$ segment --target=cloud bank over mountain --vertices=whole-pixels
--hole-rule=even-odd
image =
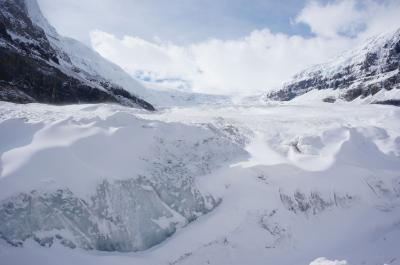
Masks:
[[[178,83],[183,87],[192,91],[216,94],[251,94],[263,91],[277,89],[294,74],[311,65],[323,62],[360,43],[368,37],[398,28],[400,24],[398,17],[400,10],[400,1],[359,1],[355,0],[347,1],[337,1],[322,3],[315,1],[309,1],[291,23],[307,25],[313,36],[291,35],[280,33],[276,33],[267,28],[254,30],[244,37],[236,39],[227,40],[215,38],[195,43],[184,45],[180,45],[159,39],[155,41],[150,41],[134,36],[124,36],[120,38],[111,33],[94,29],[91,33],[91,40],[93,48],[103,56],[124,68],[131,75],[142,80],[174,86]]]

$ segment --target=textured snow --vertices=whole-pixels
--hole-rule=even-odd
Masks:
[[[356,104],[400,97],[398,89],[382,90],[373,96],[350,103],[338,101],[334,104],[314,103],[327,97],[338,98],[338,90],[311,91],[296,98],[292,102],[264,105],[255,97],[246,99],[236,106],[229,97],[186,93],[182,91],[167,91],[154,87],[146,87],[81,43],[60,36],[42,15],[35,0],[26,0],[32,21],[44,29],[61,61],[61,69],[87,82],[110,82],[121,86],[162,108],[154,113],[106,104],[92,105],[51,106],[38,104],[18,105],[0,101],[0,263],[9,264],[183,264],[238,264],[317,265],[396,264],[400,259],[400,111],[397,107]],[[358,65],[370,51],[374,51],[388,40],[388,35],[381,35],[357,50],[348,53],[327,64],[317,66],[297,76],[298,81],[316,73],[328,77],[350,65]],[[381,81],[397,73],[397,69],[373,81]]]
[[[227,140],[221,137],[216,139],[215,134],[208,130],[192,126],[159,122],[151,122],[135,117],[142,112],[110,105],[84,105],[59,107],[36,104],[26,105],[17,105],[3,102],[0,106],[0,123],[2,139],[9,139],[1,142],[1,173],[0,198],[6,197],[13,193],[12,186],[16,186],[20,190],[28,191],[34,189],[43,182],[47,182],[54,189],[58,187],[67,187],[77,194],[84,196],[89,192],[94,191],[93,185],[103,178],[114,179],[122,179],[148,174],[148,166],[154,171],[158,170],[154,163],[161,163],[168,159],[176,159],[172,163],[182,162],[182,170],[192,176],[208,173],[211,169],[219,167],[221,163],[245,152],[233,144],[227,149]],[[21,133],[21,137],[14,137],[10,134],[13,130]]]
[[[24,0],[28,13],[28,14],[31,19],[33,23],[37,25],[44,30],[47,35],[52,38],[57,38],[58,36],[56,29],[52,26],[50,24],[46,18],[44,17],[36,0]]]
[[[300,101],[308,100],[331,102],[346,100],[361,103],[380,103],[390,101],[394,104],[399,100],[398,94],[399,54],[400,28],[399,30],[382,33],[367,40],[360,46],[348,51],[326,63],[313,66],[297,74],[290,81],[286,82],[280,90],[275,91],[265,94],[266,100],[297,100],[297,97],[301,97]],[[397,90],[397,92],[385,93],[392,90]],[[375,93],[385,91],[377,95]],[[335,92],[331,90],[340,90]]]
[[[111,82],[122,87],[135,95],[144,95],[145,88],[136,81],[131,78],[119,67],[106,60],[93,50],[81,43],[75,40],[65,37],[60,36],[43,15],[36,0],[26,0],[27,11],[33,23],[44,30],[53,48],[57,50],[61,65],[53,64],[64,72],[94,85],[101,80]],[[103,89],[101,86],[97,85],[98,88]]]
[[[310,265],[347,265],[349,264],[345,261],[337,261],[339,260],[332,261],[325,258],[319,258],[310,263]]]
[[[366,42],[353,49],[350,50],[332,59],[327,63],[315,65],[309,68],[295,76],[293,81],[298,81],[309,77],[317,73],[322,75],[323,77],[328,78],[332,77],[335,74],[351,66],[357,66],[361,64],[365,59],[368,53],[374,52],[378,52],[378,57],[382,60],[385,58],[386,54],[384,54],[386,50],[381,48],[389,41],[396,42],[400,37],[400,30],[397,30],[393,32],[384,32],[377,36],[372,37],[366,40]]]
[[[11,37],[14,40],[18,40],[16,41],[32,44],[38,44],[33,40],[29,39],[23,36],[21,36],[11,31],[7,31],[7,32]]]
[[[164,197],[165,208],[178,213],[174,216],[162,215],[149,217],[148,222],[167,231],[174,222],[179,229],[169,239],[150,249],[137,253],[125,254],[94,251],[87,252],[79,248],[69,250],[68,243],[55,241],[50,248],[44,248],[32,240],[27,240],[22,248],[14,248],[3,242],[0,247],[0,259],[9,264],[26,264],[29,260],[41,264],[231,264],[313,264],[390,264],[399,259],[400,217],[400,109],[389,106],[342,104],[285,104],[266,106],[222,105],[170,108],[154,113],[109,105],[87,105],[56,107],[37,104],[21,105],[0,103],[1,160],[2,172],[0,195],[5,199],[16,193],[34,188],[48,192],[55,188],[67,187],[83,198],[92,192],[91,183],[104,178],[111,182],[121,179],[128,179],[139,172],[162,184],[164,179],[180,183],[181,167],[168,167],[172,161],[181,161],[173,165],[184,165],[184,172],[194,180],[193,185],[203,194],[209,194],[220,203],[207,214],[188,224],[181,218],[186,211],[173,208],[168,196]],[[65,240],[72,237],[65,231],[46,230],[35,233],[43,245],[50,234],[61,233]],[[168,192],[168,187],[141,183],[139,192],[152,192],[153,187]],[[178,186],[169,195],[184,206],[186,197],[173,197],[183,191]],[[201,148],[193,150],[197,142]],[[108,141],[121,138],[121,142]]]
[[[0,134],[4,140],[0,145],[1,154],[0,165],[0,218],[3,225],[0,229],[0,236],[12,245],[22,245],[27,238],[33,237],[42,244],[53,244],[54,239],[60,239],[62,244],[89,249],[127,251],[144,250],[164,240],[178,229],[214,208],[218,201],[198,189],[193,178],[211,173],[225,164],[247,155],[242,148],[208,129],[186,125],[142,120],[134,115],[142,111],[110,105],[48,106],[38,104],[24,105],[2,103],[0,107]],[[46,237],[38,236],[44,231],[57,229],[70,231],[74,237],[65,238],[56,233]],[[20,225],[18,218],[21,223],[32,222],[30,227]],[[13,130],[23,134],[14,137]],[[28,200],[35,206],[30,211]],[[71,215],[71,211],[80,214]]]

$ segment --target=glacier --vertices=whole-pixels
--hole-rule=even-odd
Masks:
[[[273,94],[250,97],[239,100],[224,95],[218,96],[169,89],[160,84],[142,84],[86,46],[75,40],[59,35],[42,14],[36,0],[0,0],[1,7],[5,7],[0,14],[0,48],[15,50],[18,56],[37,58],[44,69],[54,69],[91,87],[103,92],[115,86],[154,105],[158,109],[153,112],[111,104],[84,104],[55,106],[32,103],[23,105],[0,101],[0,264],[92,264],[181,265],[215,264],[222,265],[265,264],[356,265],[397,264],[400,258],[400,109],[393,106],[373,105],[368,103],[397,103],[399,96],[399,31],[370,39],[366,44],[327,63],[315,66],[299,74],[276,94],[277,99],[290,101],[269,101]],[[26,97],[22,94],[8,92],[6,85],[0,92],[12,98]],[[123,98],[117,96],[117,102],[124,103]]]
[[[179,124],[168,124],[160,122],[151,122],[137,118],[126,110],[103,106],[98,108],[109,112],[105,118],[79,116],[79,113],[96,113],[92,106],[80,106],[75,116],[57,118],[57,114],[69,113],[69,107],[53,107],[54,113],[46,107],[37,105],[37,116],[29,119],[18,118],[19,110],[12,114],[15,118],[7,119],[3,118],[0,126],[2,137],[8,137],[9,142],[2,141],[0,189],[0,219],[3,224],[0,228],[0,238],[14,246],[22,246],[27,239],[32,238],[44,246],[56,240],[68,246],[109,251],[119,251],[123,252],[144,250],[163,241],[177,230],[213,209],[220,201],[211,196],[203,193],[197,188],[194,177],[209,174],[225,164],[248,154],[244,150],[234,143],[210,130]],[[17,128],[27,134],[20,138],[10,137],[10,132]],[[1,106],[1,113],[6,113],[15,107],[11,104]],[[35,112],[28,108],[31,115]],[[21,111],[27,110],[24,106]]]
[[[43,264],[59,263],[116,264],[263,264],[268,261],[274,264],[329,264],[330,260],[339,264],[377,264],[389,264],[398,258],[400,203],[400,110],[392,106],[320,103],[309,104],[289,103],[278,105],[218,105],[169,108],[151,113],[143,110],[103,104],[92,105],[50,106],[38,104],[19,105],[2,102],[0,106],[0,127],[1,141],[0,214],[0,259],[15,264],[25,264],[30,259]]]

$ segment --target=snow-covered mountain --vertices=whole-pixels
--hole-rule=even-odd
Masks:
[[[400,257],[400,109],[394,106],[346,104],[340,101],[356,101],[399,105],[399,83],[400,31],[370,39],[367,44],[328,63],[314,67],[301,73],[281,91],[267,95],[273,99],[291,101],[284,104],[267,104],[258,97],[248,97],[235,104],[229,96],[214,96],[167,89],[161,84],[142,84],[86,46],[72,39],[61,37],[42,15],[35,0],[0,0],[0,264],[57,264],[61,265],[80,264],[190,265],[209,264],[226,265],[261,264],[292,265],[357,265],[398,264]],[[121,104],[83,104],[56,106],[31,102],[58,103],[91,103],[108,102]],[[317,103],[316,99],[337,103],[333,104]],[[344,259],[349,261],[331,261],[327,259]],[[5,101],[21,102],[30,104],[17,104]],[[301,104],[307,100],[314,104]]]
[[[107,61],[93,51],[77,41],[62,37],[55,30],[47,21],[42,14],[36,0],[0,0],[0,51],[1,55],[0,78],[0,99],[15,102],[36,102],[60,104],[77,103],[115,102],[120,104],[154,110],[153,106],[138,96],[144,93],[145,88],[126,74],[118,67]]]
[[[153,106],[159,108],[170,106],[181,106],[205,104],[212,102],[216,104],[230,102],[230,96],[219,96],[188,92],[171,89],[158,89],[156,84],[149,87],[142,84],[130,76],[121,68],[105,59],[95,51],[76,40],[59,35],[42,14],[36,0],[0,0],[0,50],[1,54],[0,83],[0,99],[15,102],[37,102],[63,104],[61,103],[117,102],[124,105],[138,105],[147,109],[154,110]]]
[[[387,33],[368,39],[365,44],[334,59],[330,62],[314,66],[294,76],[293,80],[285,84],[282,89],[267,94],[266,99],[283,101],[287,101],[306,94],[311,94],[304,97],[313,98],[317,98],[326,102],[335,102],[336,100],[351,101],[359,101],[373,103],[400,105],[400,29],[394,32]]]

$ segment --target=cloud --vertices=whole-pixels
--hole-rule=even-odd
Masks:
[[[309,2],[309,3],[300,13],[296,19],[296,23],[305,23],[310,27],[312,32],[319,36],[325,37],[334,38],[340,35],[355,36],[365,25],[363,20],[365,17],[365,10],[357,8],[357,2],[354,0],[348,0],[346,1],[342,1],[332,2],[325,5],[316,1]]]
[[[227,41],[215,39],[185,46],[179,46],[167,43],[152,43],[139,38],[127,36],[120,39],[110,34],[99,31],[91,32],[92,45],[101,55],[116,63],[133,76],[148,80],[182,79],[190,83],[193,91],[209,93],[226,94],[233,94],[252,93],[280,87],[283,80],[288,80],[292,74],[302,69],[307,65],[320,62],[321,58],[326,59],[333,55],[338,51],[348,46],[348,40],[343,38],[332,41],[327,41],[320,38],[305,39],[299,36],[290,36],[282,34],[274,34],[267,29],[254,31],[249,36],[240,39]]]
[[[340,36],[354,37],[361,36],[370,36],[381,33],[383,31],[394,30],[398,28],[400,24],[398,17],[400,9],[400,5],[399,1],[393,0],[386,1],[368,0],[339,0],[325,4],[316,1],[310,1],[306,7],[299,14],[296,19],[296,23],[303,23],[309,26],[312,32],[321,37],[334,38]]]
[[[348,263],[347,262],[343,260],[344,261],[337,261],[339,260],[332,261],[325,258],[317,258],[317,259],[310,263],[310,265],[348,265]]]
[[[397,17],[400,12],[400,3],[396,1],[356,1],[349,0],[331,2],[324,4],[311,0],[296,17],[295,22],[308,25],[315,36],[307,37],[277,33],[272,33],[269,29],[255,30],[245,37],[232,40],[213,39],[186,45],[178,45],[160,40],[152,42],[136,37],[126,36],[119,38],[111,34],[97,30],[91,32],[92,47],[103,56],[124,68],[132,76],[152,82],[167,82],[171,80],[183,80],[188,83],[192,91],[217,94],[251,94],[278,88],[293,75],[310,65],[323,62],[343,51],[352,47],[361,42],[364,38],[399,27],[400,22]]]
[[[111,34],[96,30],[91,32],[91,36],[92,46],[103,56],[119,64],[130,74],[134,76],[141,75],[153,80],[166,78],[171,79],[176,79],[181,77],[190,75],[196,71],[196,66],[193,61],[189,58],[188,50],[184,47],[166,43],[160,43],[150,42],[140,38],[128,36],[119,39]]]
[[[281,19],[295,16],[307,0],[288,1],[283,5],[281,1],[271,0],[222,0],[184,0],[171,0],[165,1],[153,0],[38,0],[42,10],[53,26],[62,34],[90,44],[89,32],[95,28],[112,33],[117,36],[129,35],[138,37],[148,40],[153,40],[154,36],[158,36],[164,40],[173,41],[180,44],[186,44],[200,41],[212,37],[217,37],[223,39],[234,39],[244,36],[254,29],[269,25],[272,31],[299,32],[305,27],[291,27],[289,19]]]

